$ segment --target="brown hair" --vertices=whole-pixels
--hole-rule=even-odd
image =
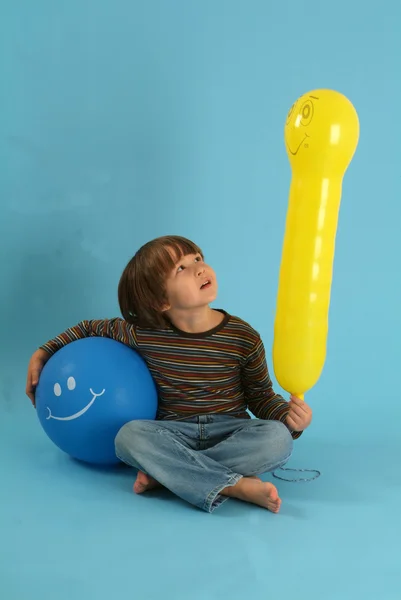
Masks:
[[[203,259],[203,253],[197,245],[188,239],[180,236],[162,236],[148,242],[140,248],[126,266],[121,276],[118,287],[118,299],[121,312],[125,320],[131,323],[135,323],[143,327],[148,327],[157,329],[166,328],[170,322],[162,311],[162,306],[168,303],[166,292],[166,280],[176,263],[182,256],[200,253]]]

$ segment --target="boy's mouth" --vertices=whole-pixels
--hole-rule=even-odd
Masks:
[[[207,280],[201,285],[200,289],[202,290],[207,288],[210,287],[211,284],[211,280]]]

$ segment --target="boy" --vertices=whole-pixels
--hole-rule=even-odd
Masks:
[[[217,280],[213,269],[205,263],[201,249],[188,239],[178,236],[163,236],[142,246],[124,269],[118,288],[119,303],[123,319],[83,321],[45,344],[35,352],[29,363],[26,392],[34,405],[34,391],[44,364],[61,347],[79,338],[91,336],[106,336],[131,346],[142,355],[158,387],[159,401],[156,421],[132,421],[121,428],[115,440],[116,455],[124,462],[139,470],[133,491],[140,494],[160,484],[192,504],[210,513],[230,497],[256,504],[277,513],[281,504],[276,487],[271,483],[262,481],[257,475],[274,470],[286,463],[291,455],[293,442],[311,422],[313,412],[306,403],[292,396],[289,403],[273,391],[260,336],[248,323],[221,310],[209,307],[217,295]],[[249,419],[248,408],[257,419]]]

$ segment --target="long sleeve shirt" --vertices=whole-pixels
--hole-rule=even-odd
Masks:
[[[243,320],[220,309],[224,316],[222,322],[212,330],[200,333],[189,333],[179,330],[172,324],[163,329],[143,328],[119,318],[104,320],[84,320],[41,346],[51,355],[65,345],[81,338],[96,336],[108,337],[129,346],[139,353],[145,361],[158,389],[158,419],[180,420],[206,414],[225,414],[240,418],[250,418],[248,410],[257,418],[268,420],[279,420],[285,423],[289,410],[288,403],[278,394],[274,392],[267,365],[264,346],[259,333]],[[291,432],[295,440],[302,432]]]

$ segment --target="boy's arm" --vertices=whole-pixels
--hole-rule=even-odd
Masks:
[[[120,318],[116,318],[108,320],[85,320],[70,328],[39,347],[52,355],[64,346],[76,340],[88,337],[108,337],[136,349],[138,345],[137,343],[136,330],[135,326]]]
[[[53,354],[69,343],[87,337],[107,337],[123,343],[136,349],[138,347],[135,326],[130,324],[119,318],[108,320],[100,320],[82,321],[44,344],[33,354],[29,362],[28,369],[26,387],[26,393],[35,407],[35,391],[44,365]]]
[[[289,411],[289,405],[282,396],[274,392],[268,369],[265,355],[265,351],[262,340],[259,338],[247,359],[245,364],[242,369],[242,377],[245,394],[245,399],[249,409],[256,418],[267,420],[279,420],[288,426],[286,421]],[[302,432],[291,431],[293,439],[299,438]]]

